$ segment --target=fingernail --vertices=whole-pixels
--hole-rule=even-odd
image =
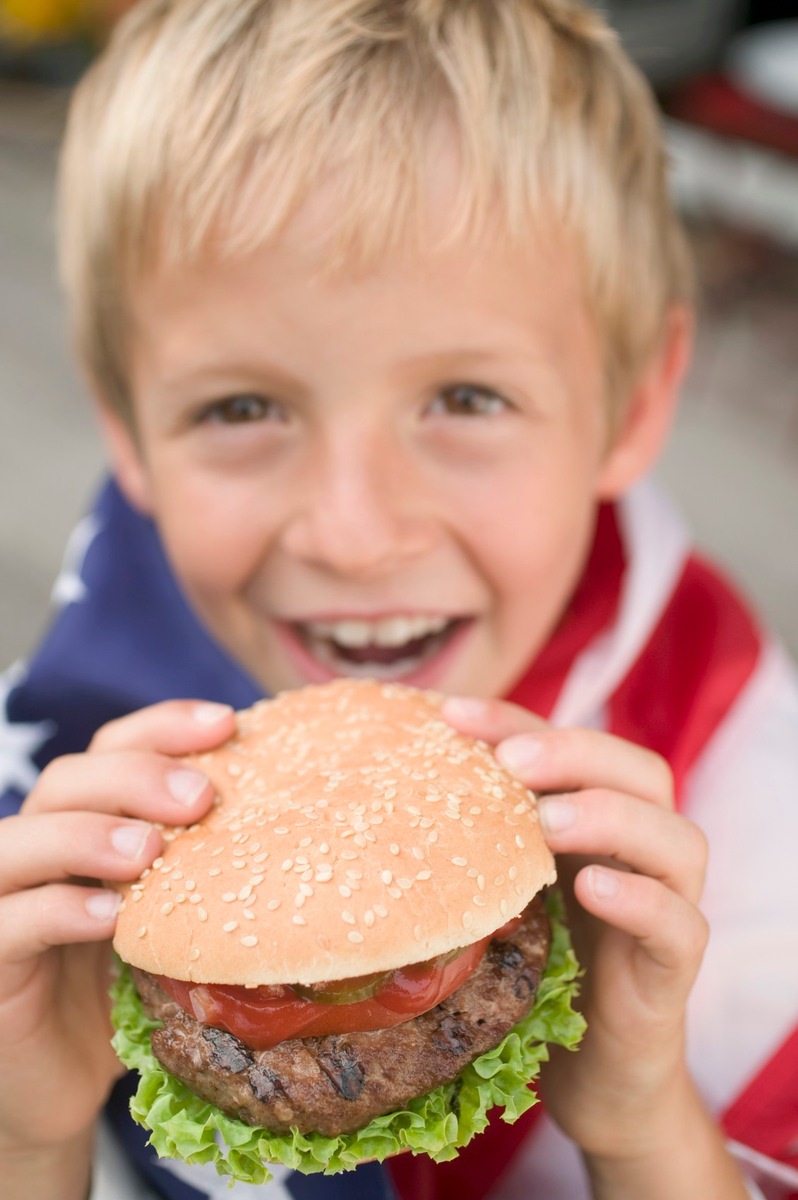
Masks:
[[[483,701],[478,699],[462,697],[449,697],[445,702],[442,709],[443,716],[453,719],[476,720],[484,717],[488,705]]]
[[[576,809],[574,804],[562,798],[548,797],[539,798],[538,809],[541,825],[545,833],[557,833],[571,826],[576,818]]]
[[[533,766],[539,759],[543,751],[543,744],[535,738],[525,735],[519,735],[506,740],[499,745],[496,752],[496,756],[501,763],[516,773],[520,773]]]
[[[234,712],[233,708],[229,705],[210,702],[205,702],[195,706],[192,714],[194,719],[198,724],[206,726],[216,724]]]
[[[605,899],[617,895],[620,885],[618,872],[593,865],[588,870],[588,882],[593,895],[598,899]]]
[[[171,771],[167,774],[166,781],[169,792],[178,803],[187,807],[194,804],[207,786],[209,781],[203,773],[190,769],[177,769]]]
[[[119,826],[111,831],[110,840],[117,853],[128,859],[137,859],[143,851],[148,838],[152,830],[152,826],[140,823]]]
[[[121,903],[122,897],[115,892],[109,891],[92,893],[85,901],[85,906],[88,913],[96,919],[103,921],[109,920],[115,916]]]

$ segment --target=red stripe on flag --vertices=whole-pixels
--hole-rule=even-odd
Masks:
[[[728,1136],[771,1158],[798,1168],[798,1026],[772,1056],[743,1092],[724,1114],[723,1125]]]
[[[759,660],[762,642],[753,618],[726,581],[718,573],[696,557],[691,557],[650,640],[609,703],[610,729],[615,734],[659,752],[673,770],[678,796],[688,773],[754,671]]]
[[[599,511],[593,545],[583,576],[566,610],[552,636],[529,668],[508,695],[506,699],[547,718],[553,709],[563,685],[577,658],[603,630],[610,627],[616,619],[620,601],[625,564],[624,552],[614,508],[605,504]]]

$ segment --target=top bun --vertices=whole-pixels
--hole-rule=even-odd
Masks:
[[[439,714],[444,697],[399,685],[341,679],[328,684],[290,691],[238,714],[238,734],[220,748],[185,760],[208,774],[219,798],[203,821],[182,830],[166,829],[164,852],[135,884],[126,885],[113,945],[124,960],[151,972],[197,982],[253,985],[321,982],[358,976],[426,960],[489,936],[521,911],[540,890],[555,879],[554,862],[541,834],[534,796],[498,763],[487,745],[459,734]]]

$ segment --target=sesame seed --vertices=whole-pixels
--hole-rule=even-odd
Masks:
[[[238,928],[238,921],[229,921],[224,924],[222,928],[224,932],[232,932]]]
[[[429,870],[424,870],[417,873],[416,879],[420,881],[424,881],[430,879],[433,873]]]
[[[294,899],[294,903],[295,907],[299,908],[303,906],[305,902],[306,897],[300,892],[295,895]]]
[[[195,892],[191,894],[188,901],[192,904],[198,904],[202,901],[202,897],[200,893]]]
[[[339,893],[342,897],[346,898],[350,898],[352,894],[352,890],[345,885],[339,885]]]
[[[147,932],[147,926],[141,926],[136,933],[139,938],[146,936]]]
[[[247,935],[241,939],[241,944],[246,947],[253,947],[258,944],[258,940],[257,936],[253,935]]]
[[[159,856],[153,861],[152,866],[153,869],[159,869],[163,866],[164,860],[162,856]]]
[[[219,876],[222,872],[221,868],[217,867],[212,867],[208,872],[209,877],[215,877]]]
[[[388,895],[395,899],[399,899],[403,897],[403,893],[399,887],[392,886],[387,889]]]
[[[413,881],[409,878],[405,877],[399,877],[396,881],[400,888],[404,890],[408,890],[412,885]]]
[[[160,912],[164,915],[168,915],[173,909],[175,905],[171,902],[167,902],[161,907]]]
[[[518,872],[517,867],[513,865],[509,868],[508,875],[510,880],[513,881],[517,878]]]
[[[349,941],[356,944],[358,943],[362,943],[364,940],[363,934],[355,930],[351,930],[347,935]]]
[[[520,835],[516,834],[514,839],[516,844],[519,849],[523,850],[525,847],[525,843]]]
[[[208,914],[206,910],[202,907],[198,907],[197,912],[199,920],[204,922],[208,919]]]
[[[373,909],[377,916],[383,918],[387,917],[388,913],[387,909],[383,905],[379,904],[374,904]]]
[[[393,877],[392,872],[388,870],[383,870],[381,873],[381,879],[384,884],[389,885],[391,884]]]
[[[247,866],[246,862],[242,859],[237,859],[232,862],[233,868],[238,869],[243,869]]]
[[[176,898],[175,903],[180,904],[184,903],[186,899],[185,893],[179,893]]]
[[[294,864],[292,859],[288,858],[289,859],[284,860],[281,866],[281,871],[287,871],[291,870]]]
[[[171,883],[168,881],[162,881],[161,885],[161,889],[165,891],[171,891]]]
[[[248,899],[252,892],[252,886],[249,882],[239,891],[238,895],[238,899],[242,901]]]
[[[297,925],[306,925],[307,923],[305,919],[302,915],[297,913],[292,916],[292,922]]]
[[[352,913],[345,910],[341,912],[341,916],[344,921],[349,924],[356,924],[356,919]]]
[[[462,923],[465,928],[472,928],[474,921],[474,915],[469,911],[465,911],[462,916]]]
[[[281,899],[271,899],[267,904],[267,910],[274,912],[281,904]]]
[[[229,903],[234,901],[238,898],[235,892],[225,892],[222,896],[222,902]]]
[[[199,947],[194,947],[191,952],[191,957],[190,955],[192,961],[196,961],[200,956],[201,951]]]
[[[472,903],[478,907],[482,907],[486,906],[486,900],[481,895],[477,895],[472,898]]]
[[[251,909],[245,909],[243,910],[243,914],[246,919],[253,920],[255,919],[255,915]]]
[[[454,866],[463,867],[467,866],[467,859],[461,856],[457,856],[450,859]]]
[[[364,923],[367,927],[372,927],[375,922],[375,916],[373,911],[370,909],[366,910],[363,917]]]

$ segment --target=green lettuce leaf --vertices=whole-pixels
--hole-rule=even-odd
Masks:
[[[549,1042],[574,1050],[584,1032],[584,1019],[571,1007],[578,990],[579,968],[571,948],[560,896],[554,891],[548,897],[553,942],[533,1010],[494,1049],[474,1060],[453,1084],[443,1085],[409,1103],[405,1109],[375,1118],[358,1132],[331,1137],[297,1132],[277,1134],[231,1119],[196,1095],[162,1068],[150,1050],[150,1033],[160,1025],[145,1014],[127,966],[122,963],[112,989],[115,1051],[125,1065],[140,1072],[140,1083],[131,1104],[132,1117],[151,1132],[150,1141],[160,1157],[180,1158],[189,1163],[214,1163],[219,1174],[256,1185],[270,1180],[268,1163],[279,1163],[306,1173],[322,1172],[331,1174],[351,1169],[366,1159],[380,1161],[403,1150],[426,1153],[438,1163],[455,1157],[460,1149],[487,1126],[489,1110],[499,1105],[503,1121],[513,1122],[538,1099],[528,1085],[548,1056]]]

